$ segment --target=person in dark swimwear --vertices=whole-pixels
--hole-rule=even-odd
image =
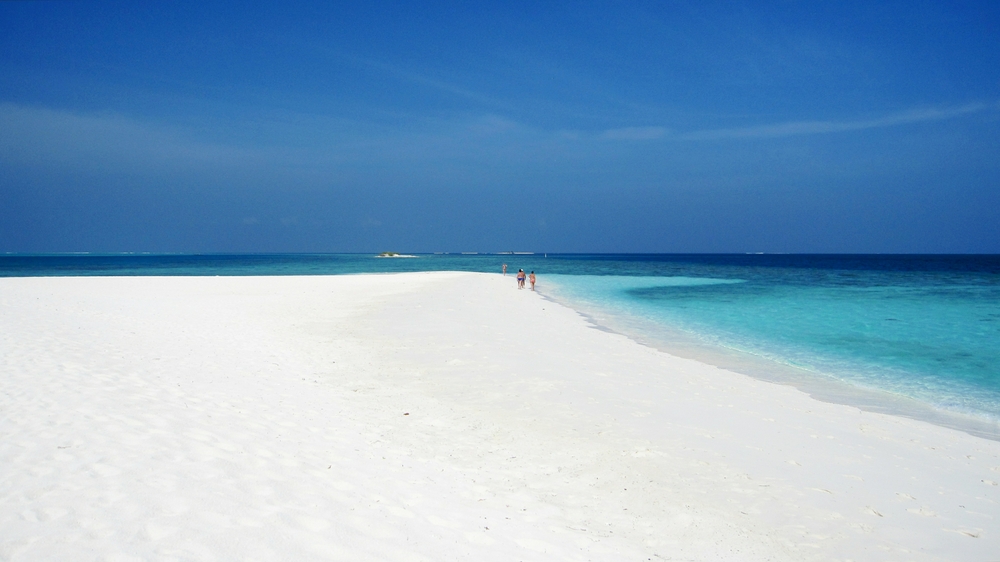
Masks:
[[[517,279],[518,289],[523,289],[525,285],[525,274],[523,270],[524,269],[519,269],[517,276]]]

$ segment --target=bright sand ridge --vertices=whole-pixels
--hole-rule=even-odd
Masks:
[[[916,421],[813,400],[801,392],[668,355],[594,328],[578,314],[528,291],[516,291],[513,278],[465,272],[324,277],[0,278],[0,560],[838,560],[1000,560],[1000,443]]]

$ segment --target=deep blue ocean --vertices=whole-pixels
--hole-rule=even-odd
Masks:
[[[0,276],[187,275],[300,275],[449,270],[499,273],[502,262],[508,264],[508,272],[536,271],[541,294],[581,311],[597,324],[670,352],[800,386],[815,394],[836,395],[835,401],[864,404],[886,402],[873,409],[926,418],[963,428],[967,419],[974,432],[998,438],[1000,425],[1000,256],[910,255],[626,255],[539,254],[530,255],[462,254],[424,255],[407,259],[379,259],[369,254],[195,255],[0,255]]]

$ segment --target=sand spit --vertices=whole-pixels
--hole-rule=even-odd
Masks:
[[[0,560],[991,560],[1000,550],[1000,443],[925,423],[817,401],[796,390],[665,354],[593,327],[578,313],[516,287],[512,278],[468,272],[324,277],[0,278]]]

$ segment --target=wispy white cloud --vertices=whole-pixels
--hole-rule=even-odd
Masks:
[[[245,163],[253,160],[253,155],[241,148],[195,141],[186,137],[183,131],[146,123],[115,114],[82,114],[59,110],[0,103],[0,158],[12,162],[43,165],[66,164],[98,166],[111,162],[120,165],[169,165],[180,161],[190,164]]]
[[[707,140],[775,138],[848,132],[954,119],[978,113],[1000,112],[1000,104],[974,103],[947,108],[916,109],[866,120],[785,122],[751,127],[710,129],[679,132],[660,126],[634,126],[595,131],[546,129],[513,120],[500,113],[457,114],[447,118],[431,119],[424,117],[404,118],[391,125],[311,119],[224,123],[229,134],[215,134],[206,139],[203,131],[181,125],[111,113],[84,113],[0,102],[0,162],[32,168],[110,174],[139,172],[157,174],[172,172],[261,184],[276,178],[291,186],[329,184],[331,177],[343,182],[368,180],[375,171],[382,182],[390,175],[403,178],[422,173],[435,178],[453,173],[472,180],[485,163],[517,163],[536,169],[558,169],[561,163],[605,157],[610,142],[627,151],[636,143],[687,143],[694,149]],[[257,135],[255,140],[239,133],[262,128],[277,134]]]
[[[604,131],[600,136],[601,138],[615,140],[653,140],[665,137],[669,131],[666,128],[657,126],[647,126],[643,127],[629,127],[610,129]]]
[[[684,133],[676,133],[666,127],[658,126],[627,127],[606,129],[595,136],[600,139],[634,141],[672,140],[689,141],[764,138],[777,138],[795,136],[829,134],[890,127],[925,122],[942,121],[985,111],[991,109],[1000,109],[1000,103],[970,103],[962,106],[946,108],[920,108],[870,119],[843,121],[793,121],[745,127],[696,130]],[[580,138],[576,133],[572,138]],[[569,135],[563,131],[563,136]]]
[[[680,134],[676,138],[683,140],[706,140],[756,138],[772,138],[845,132],[889,127],[924,122],[941,121],[979,112],[996,106],[983,103],[972,103],[961,106],[941,109],[931,108],[916,109],[872,119],[849,121],[797,121],[738,128],[709,129]]]
[[[484,162],[505,158],[546,160],[546,146],[553,144],[547,134],[496,114],[460,115],[450,119],[405,119],[388,128],[359,122],[344,123],[310,119],[305,122],[224,122],[229,133],[207,140],[199,129],[114,113],[88,113],[0,102],[0,167],[4,164],[62,173],[82,173],[102,175],[151,174],[157,177],[190,174],[233,182],[263,184],[275,177],[289,186],[307,186],[328,183],[333,179],[370,178],[374,169],[381,175],[413,173],[414,167],[428,167],[436,170],[463,169],[457,162]],[[251,139],[238,133],[263,127],[278,134]]]
[[[358,56],[340,54],[341,58],[353,64],[379,73],[388,75],[402,81],[427,87],[475,102],[494,107],[509,107],[509,104],[503,101],[452,82],[430,77],[424,74],[372,59]]]

